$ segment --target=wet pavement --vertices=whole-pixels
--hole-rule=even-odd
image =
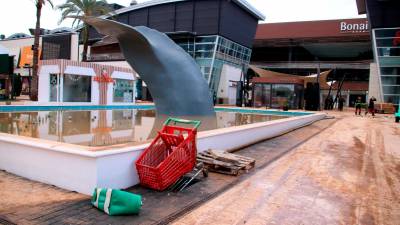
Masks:
[[[189,224],[334,224],[400,224],[400,125],[394,123],[393,117],[387,117],[380,115],[376,118],[368,117],[355,117],[351,112],[339,114],[333,113],[342,118],[332,126],[265,168],[221,195],[177,220],[174,224],[184,225]]]
[[[394,123],[394,118],[380,115],[376,118],[366,117],[356,117],[347,111],[346,113],[335,113],[336,119],[323,120],[306,127],[272,139],[248,147],[236,153],[257,158],[255,169],[239,177],[234,177],[210,173],[210,177],[193,185],[182,193],[152,193],[136,186],[128,190],[144,194],[144,207],[139,216],[117,217],[109,217],[90,206],[89,197],[22,178],[0,171],[0,224],[158,224],[164,224],[174,220],[175,224],[347,224],[400,224],[400,125]]]

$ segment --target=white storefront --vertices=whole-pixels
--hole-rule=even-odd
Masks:
[[[40,62],[39,75],[39,103],[74,103],[98,105],[127,104],[131,104],[135,102],[135,74],[131,69],[97,64],[93,63],[80,62],[65,60],[45,60]]]

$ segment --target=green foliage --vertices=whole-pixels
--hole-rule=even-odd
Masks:
[[[68,18],[73,18],[72,28],[73,27],[77,28],[82,26],[81,35],[84,47],[82,54],[82,60],[86,61],[87,57],[88,41],[89,38],[88,25],[84,23],[83,18],[88,17],[95,16],[95,17],[108,14],[112,10],[108,6],[107,0],[65,0],[67,1],[63,4],[56,7],[63,13],[59,22],[59,23]]]
[[[60,19],[59,23],[68,18],[73,18],[74,20],[72,24],[73,28],[82,25],[82,17],[97,16],[105,15],[110,13],[110,9],[106,0],[67,0],[64,4],[56,6],[62,13],[61,19]]]
[[[47,1],[51,6],[53,9],[54,7],[54,6],[52,2],[52,0],[35,0],[34,2],[37,7],[39,4],[44,5],[46,4]]]

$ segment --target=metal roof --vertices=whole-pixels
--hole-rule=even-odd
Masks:
[[[71,33],[76,31],[72,28],[64,27],[59,27],[61,28],[56,28],[50,31],[50,34],[63,33]]]
[[[186,0],[151,0],[153,1],[149,1],[135,5],[130,6],[117,10],[113,13],[111,14],[116,15],[121,14],[127,12],[139,9],[153,6],[158,5],[176,2],[188,1]],[[259,11],[249,3],[245,0],[232,0],[237,4],[243,9],[247,11],[260,20],[265,20],[265,16]],[[104,18],[109,17],[108,15]]]
[[[13,34],[9,36],[5,39],[3,40],[10,40],[15,39],[26,38],[31,37],[33,36],[23,33],[16,33],[14,34]]]

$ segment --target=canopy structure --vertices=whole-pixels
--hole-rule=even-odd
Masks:
[[[303,76],[281,73],[272,71],[259,68],[255,66],[250,65],[249,68],[254,71],[254,73],[263,79],[253,79],[255,82],[260,81],[268,83],[286,83],[301,84],[305,85],[310,82],[314,83],[318,82],[317,81],[318,74],[315,74],[307,76]],[[321,89],[329,89],[330,86],[328,85],[327,78],[330,73],[333,70],[329,70],[320,73],[318,81],[320,85]]]

